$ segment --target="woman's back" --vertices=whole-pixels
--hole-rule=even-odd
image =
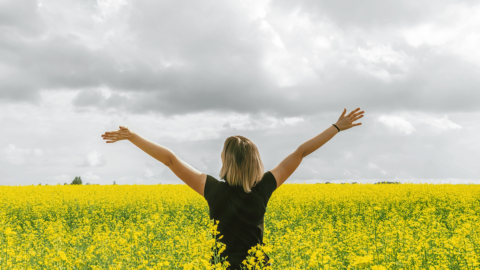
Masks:
[[[245,260],[250,248],[259,244],[263,244],[264,220],[267,204],[272,194],[277,187],[277,183],[272,173],[269,171],[264,173],[263,177],[259,183],[253,187],[251,193],[246,193],[242,186],[230,186],[227,182],[219,181],[208,174],[207,177],[204,193],[210,209],[210,218],[219,221],[217,231],[224,237],[219,241],[226,244],[226,250],[220,255],[223,257],[227,256],[232,270],[238,264]]]

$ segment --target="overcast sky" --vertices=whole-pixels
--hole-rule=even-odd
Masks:
[[[101,138],[102,134],[124,125],[143,136],[170,149],[196,169],[219,179],[223,143],[228,136],[242,135],[252,140],[259,150],[266,171],[272,169],[300,145],[323,131],[337,121],[344,108],[349,111],[359,108],[365,111],[361,125],[339,133],[325,145],[304,159],[287,183],[344,182],[372,183],[380,181],[393,181],[417,183],[480,183],[480,30],[480,2],[471,0],[414,0],[396,1],[374,0],[357,1],[337,0],[266,1],[260,0],[242,1],[55,0],[0,0],[0,185],[18,185],[70,183],[77,176],[92,184],[134,184],[183,183],[166,167],[126,140],[108,144]]]

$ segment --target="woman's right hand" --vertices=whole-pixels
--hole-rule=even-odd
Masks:
[[[131,132],[127,126],[120,126],[118,131],[106,132],[102,136],[104,140],[107,140],[106,143],[115,143],[116,141],[123,140],[128,140],[133,137],[134,133],[132,130]]]
[[[363,117],[363,115],[364,111],[358,112],[357,111],[361,109],[359,108],[355,109],[346,116],[345,117],[346,110],[347,112],[346,107],[335,125],[342,131],[351,128],[351,127],[361,125],[361,123],[358,123],[354,124],[353,122]]]

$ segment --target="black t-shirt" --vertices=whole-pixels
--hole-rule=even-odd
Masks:
[[[222,258],[227,256],[232,269],[241,269],[239,268],[233,268],[246,259],[250,248],[259,244],[263,244],[264,220],[267,204],[272,194],[278,186],[272,172],[267,171],[262,178],[252,189],[251,193],[246,193],[241,186],[231,186],[225,181],[220,181],[209,175],[207,177],[204,192],[204,196],[208,203],[211,219],[220,221],[216,230],[220,232],[217,236],[223,235],[223,239],[217,240],[227,245],[226,248],[221,254]]]

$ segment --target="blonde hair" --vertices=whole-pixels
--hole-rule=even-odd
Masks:
[[[225,179],[230,186],[242,186],[246,193],[250,193],[253,186],[255,186],[262,178],[264,174],[264,166],[261,160],[259,152],[254,143],[245,137],[238,135],[226,138],[223,151],[224,155],[223,157],[224,161],[219,175],[221,179]]]

